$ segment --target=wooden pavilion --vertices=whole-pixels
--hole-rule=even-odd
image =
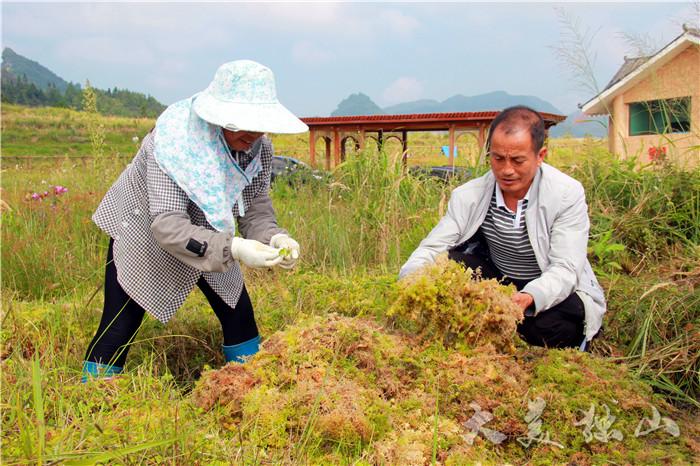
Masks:
[[[408,131],[449,131],[449,164],[454,165],[455,145],[456,139],[463,134],[469,134],[477,139],[480,150],[486,141],[488,127],[500,111],[445,113],[391,115],[323,117],[301,118],[309,127],[311,164],[316,165],[316,143],[322,138],[326,144],[325,156],[327,169],[331,169],[331,153],[336,167],[346,157],[346,142],[353,141],[357,150],[364,149],[366,137],[374,138],[380,151],[386,139],[394,137],[400,140],[402,145],[404,161],[408,150]],[[564,120],[566,116],[541,112],[547,129]]]

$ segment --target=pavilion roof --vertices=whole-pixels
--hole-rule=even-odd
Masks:
[[[417,131],[422,130],[448,130],[451,125],[458,127],[471,127],[475,128],[481,125],[489,125],[501,111],[482,111],[476,112],[429,113],[425,114],[379,115],[319,117],[300,118],[312,129],[322,130],[337,129],[347,129],[363,127],[367,130],[382,130],[386,131],[407,130]],[[540,112],[547,128],[551,127],[564,120],[566,116]]]

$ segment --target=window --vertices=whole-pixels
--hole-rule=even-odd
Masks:
[[[630,114],[629,123],[630,121],[629,132],[630,136],[684,132],[690,131],[690,121],[691,97],[684,97],[682,98],[650,101],[633,103],[629,104]]]

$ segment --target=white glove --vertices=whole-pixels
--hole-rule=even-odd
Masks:
[[[284,257],[279,254],[279,250],[268,246],[258,241],[245,239],[238,237],[233,237],[231,244],[231,253],[233,258],[241,262],[251,268],[258,269],[271,268],[281,263]]]
[[[281,268],[286,269],[292,269],[294,266],[299,256],[300,248],[299,243],[285,234],[275,234],[270,241],[270,246],[274,248],[278,248],[286,250],[287,254],[282,255],[283,259],[280,265]]]

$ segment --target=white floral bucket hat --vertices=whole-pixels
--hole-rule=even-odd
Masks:
[[[282,134],[293,134],[307,132],[309,127],[295,116],[278,101],[273,74],[270,69],[256,62],[248,60],[239,60],[222,65],[216,72],[214,79],[208,88],[195,97],[193,107],[198,116],[209,123],[234,131],[247,131]]]

